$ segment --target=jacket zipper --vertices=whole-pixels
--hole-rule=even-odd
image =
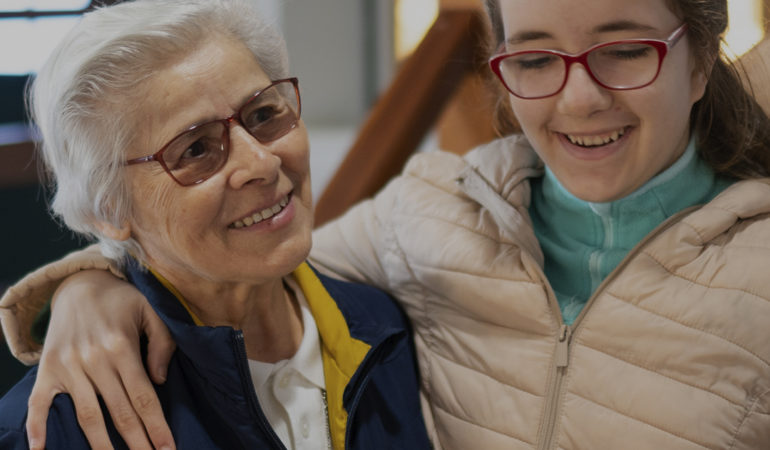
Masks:
[[[554,432],[560,405],[558,401],[561,395],[563,379],[568,368],[570,347],[573,337],[579,328],[580,323],[595,300],[610,282],[615,279],[633,257],[637,255],[645,245],[686,215],[703,205],[696,205],[685,209],[673,215],[656,227],[634,246],[618,265],[603,281],[589,299],[573,323],[571,327],[564,323],[557,300],[543,271],[539,273],[547,292],[549,302],[558,319],[560,326],[553,358],[554,368],[550,376],[546,399],[545,411],[543,417],[543,425],[538,437],[538,450],[551,450],[554,445]]]
[[[544,416],[544,421],[538,441],[540,442],[539,449],[551,449],[553,438],[559,406],[558,400],[560,396],[563,379],[567,370],[569,355],[569,347],[571,335],[571,330],[569,326],[563,323],[560,315],[561,326],[557,340],[554,357],[554,367],[551,373]]]
[[[349,446],[351,441],[352,423],[363,392],[371,377],[371,372],[370,368],[380,360],[384,350],[384,346],[389,343],[387,339],[385,342],[381,342],[370,354],[366,356],[359,367],[364,375],[359,381],[355,387],[354,396],[349,405],[345,436],[345,444],[346,450]]]
[[[246,352],[243,333],[240,331],[235,331],[235,337],[239,358],[237,358],[238,364],[238,369],[241,375],[242,387],[247,396],[252,412],[257,420],[257,428],[261,429],[270,440],[273,448],[280,450],[287,450],[270,425],[261,409],[254,387],[249,381],[252,378],[245,362],[248,360]]]

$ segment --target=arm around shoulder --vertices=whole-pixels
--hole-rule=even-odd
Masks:
[[[375,286],[388,291],[388,277],[384,259],[389,240],[388,220],[393,208],[400,182],[401,177],[397,177],[373,198],[360,202],[352,207],[340,217],[315,230],[313,234],[313,245],[309,259],[320,272],[333,277]]]
[[[118,277],[123,277],[114,263],[102,256],[97,245],[93,245],[72,253],[59,260],[41,267],[30,273],[8,289],[0,300],[0,320],[5,338],[14,356],[22,362],[29,365],[36,363],[40,357],[41,345],[32,337],[31,332],[32,325],[38,315],[45,307],[60,284],[68,277],[80,271],[89,269],[108,270]]]

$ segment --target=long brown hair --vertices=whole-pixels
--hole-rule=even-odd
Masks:
[[[687,23],[692,55],[701,70],[709,76],[704,95],[693,107],[690,119],[691,131],[697,136],[700,155],[717,173],[733,178],[744,179],[770,176],[770,120],[754,98],[748,77],[741,78],[741,68],[728,59],[721,48],[722,39],[728,20],[726,0],[666,0],[671,11]],[[504,39],[504,33],[498,0],[484,0],[491,23],[492,36],[489,48],[491,54]],[[498,131],[502,134],[509,134],[518,130],[506,95],[501,95],[496,119]]]

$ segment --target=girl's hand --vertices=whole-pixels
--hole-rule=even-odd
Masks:
[[[54,294],[54,305],[35,384],[29,399],[26,425],[31,449],[44,449],[47,417],[54,396],[59,393],[68,393],[74,401],[78,421],[93,449],[112,449],[96,394],[102,396],[117,429],[131,449],[175,449],[171,433],[152,385],[142,364],[140,353],[140,334],[145,333],[148,337],[147,367],[154,382],[160,384],[165,381],[167,365],[175,348],[167,329],[146,300],[133,286],[101,270],[89,270],[69,277]]]

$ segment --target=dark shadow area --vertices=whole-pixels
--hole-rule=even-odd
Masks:
[[[0,261],[0,292],[4,292],[7,287],[17,281],[27,273],[46,262],[59,258],[71,251],[85,245],[69,231],[61,227],[49,214],[44,189],[39,185],[34,185],[0,189],[0,245],[3,257]],[[27,368],[12,357],[3,340],[0,344],[0,397],[26,372]]]
[[[0,124],[12,122],[22,122],[26,121],[24,101],[24,89],[29,77],[26,74],[22,76],[0,76],[0,106]]]

